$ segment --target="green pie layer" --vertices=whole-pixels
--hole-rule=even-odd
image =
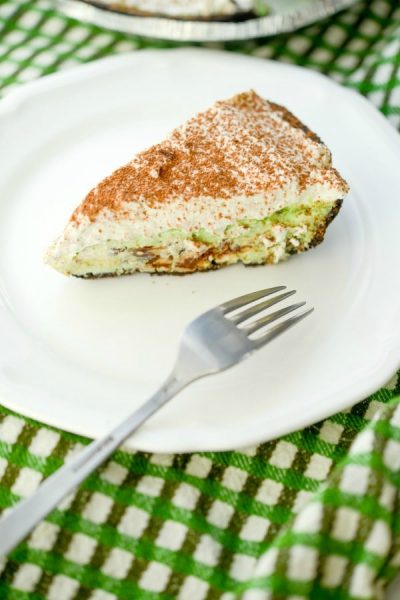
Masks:
[[[133,237],[128,242],[110,239],[103,243],[86,247],[66,261],[65,270],[78,276],[95,277],[112,274],[117,275],[135,272],[184,273],[208,269],[241,262],[247,265],[274,263],[283,260],[292,254],[306,250],[322,241],[327,226],[340,209],[341,201],[321,201],[306,204],[294,205],[280,210],[261,220],[251,219],[243,219],[229,225],[220,233],[201,229],[190,232],[179,229],[170,229],[150,238],[139,236]]]

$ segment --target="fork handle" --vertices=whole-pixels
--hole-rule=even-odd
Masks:
[[[31,530],[79,484],[111,455],[134,431],[190,382],[177,378],[174,371],[157,392],[151,397],[138,409],[102,438],[91,443],[75,457],[69,461],[42,483],[33,495],[21,501],[0,520],[0,557],[8,553],[31,532]]]

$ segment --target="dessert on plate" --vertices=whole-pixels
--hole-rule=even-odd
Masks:
[[[143,151],[98,184],[74,211],[63,233],[48,249],[45,258],[46,262],[62,273],[83,277],[95,277],[139,272],[160,273],[187,273],[212,269],[240,262],[249,265],[276,263],[296,253],[304,251],[322,242],[327,227],[339,210],[349,187],[332,164],[330,151],[318,137],[284,107],[262,98],[252,90],[219,102],[177,128],[163,141]]]
[[[265,15],[268,11],[266,0],[96,0],[95,4],[97,4],[121,11],[144,16],[163,16],[173,18],[200,19],[231,19]]]

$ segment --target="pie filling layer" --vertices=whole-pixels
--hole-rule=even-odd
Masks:
[[[263,219],[247,219],[239,220],[229,225],[219,234],[201,228],[191,232],[178,229],[170,229],[149,238],[136,236],[131,239],[122,241],[111,239],[85,247],[71,256],[63,256],[63,261],[52,261],[54,267],[65,273],[83,277],[93,277],[126,274],[136,272],[163,273],[188,273],[200,270],[206,270],[240,262],[250,265],[273,263],[283,260],[292,254],[306,250],[322,241],[327,226],[340,209],[341,200],[331,201],[318,200],[307,204],[293,204],[274,213]]]

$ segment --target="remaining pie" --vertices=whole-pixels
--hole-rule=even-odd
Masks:
[[[62,273],[85,277],[126,274],[135,272],[184,273],[212,269],[239,262],[249,265],[274,263],[319,244],[323,239],[326,228],[338,212],[349,186],[332,166],[330,152],[318,137],[283,107],[263,99],[252,90],[219,102],[173,131],[167,139],[140,153],[97,185],[74,212],[61,237],[52,244],[46,253],[46,261]]]
[[[193,19],[231,19],[248,17],[267,14],[268,8],[266,0],[97,0],[93,3],[98,4],[121,11],[146,16],[162,16],[174,18]]]

